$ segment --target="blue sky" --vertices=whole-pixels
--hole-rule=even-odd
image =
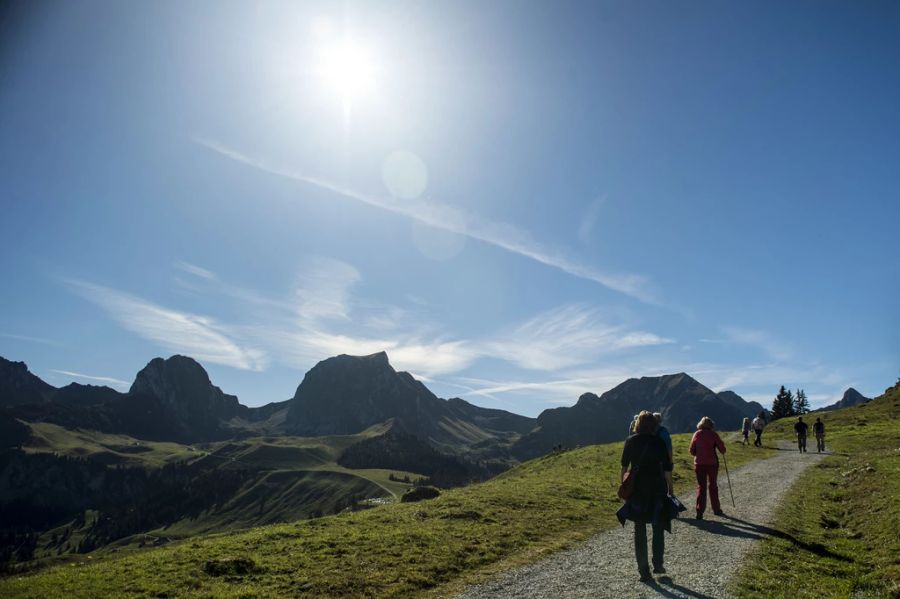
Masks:
[[[768,405],[780,385],[805,389],[816,406],[836,400],[848,385],[875,396],[900,376],[900,244],[897,239],[900,138],[900,7],[887,2],[348,3],[92,2],[12,6],[3,12],[0,43],[0,173],[2,177],[0,355],[22,361],[52,385],[93,381],[125,390],[137,371],[154,356],[183,353],[201,360],[215,383],[250,406],[290,398],[307,369],[330,355],[387,350],[393,364],[423,379],[439,395],[534,416],[547,407],[573,404],[583,391],[601,392],[630,377],[685,371],[715,390],[730,389]]]

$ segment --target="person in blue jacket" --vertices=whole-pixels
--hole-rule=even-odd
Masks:
[[[663,416],[659,411],[652,414],[656,420],[657,426],[657,430],[656,434],[664,441],[668,450],[670,462],[673,460],[673,452],[671,436],[666,427],[662,425]]]

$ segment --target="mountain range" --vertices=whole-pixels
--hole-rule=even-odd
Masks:
[[[307,372],[291,399],[251,408],[213,384],[204,368],[192,358],[176,355],[167,359],[155,358],[139,371],[127,394],[102,386],[72,384],[56,389],[30,372],[24,363],[0,359],[0,406],[7,415],[27,421],[47,421],[69,428],[91,429],[148,439],[193,443],[266,435],[289,435],[305,437],[355,434],[388,421],[395,432],[413,436],[443,451],[522,460],[546,453],[558,445],[571,446],[605,442],[623,438],[633,415],[642,409],[662,412],[665,425],[674,433],[691,431],[701,416],[710,416],[724,429],[736,429],[744,416],[753,416],[764,409],[759,403],[746,401],[732,391],[714,392],[685,373],[630,379],[599,396],[585,392],[573,406],[545,410],[535,419],[502,410],[482,408],[459,398],[441,399],[410,374],[394,370],[385,352],[364,356],[341,355],[323,360]]]
[[[339,355],[319,362],[305,375],[291,398],[251,408],[213,384],[204,368],[191,357],[154,358],[137,373],[128,391],[75,383],[56,389],[31,372],[24,363],[0,359],[0,571],[15,571],[16,564],[111,546],[141,546],[147,538],[168,539],[320,516],[396,500],[415,483],[451,487],[489,478],[516,464],[553,450],[624,439],[633,415],[643,409],[662,412],[665,425],[674,433],[692,431],[701,416],[711,416],[724,431],[738,428],[743,417],[755,415],[764,408],[730,391],[714,392],[685,373],[630,379],[602,394],[584,393],[573,406],[545,410],[536,418],[477,406],[459,398],[441,399],[410,374],[394,370],[385,352],[364,356]],[[859,400],[849,389],[846,401]]]

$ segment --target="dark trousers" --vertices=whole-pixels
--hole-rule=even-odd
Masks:
[[[798,448],[800,452],[806,452],[806,446],[807,436],[805,435],[798,435]]]
[[[816,435],[817,445],[817,452],[821,452],[825,451],[825,448],[824,435]]]
[[[755,447],[761,447],[762,445],[761,439],[763,430],[757,430],[753,432],[755,432],[756,436],[754,443]]]
[[[646,524],[642,522],[635,522],[635,533],[634,537],[635,547],[635,554],[638,566],[640,572],[644,572],[649,570],[647,543],[647,535]],[[664,547],[664,527],[660,524],[658,525],[652,525],[652,556],[653,566],[656,568],[663,566]]]
[[[696,503],[696,512],[703,513],[706,507],[706,496],[708,490],[711,503],[714,512],[721,512],[717,484],[718,464],[715,465],[695,465],[695,471],[698,484],[697,488]]]

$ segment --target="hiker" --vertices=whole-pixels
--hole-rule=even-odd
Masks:
[[[694,456],[694,467],[698,484],[696,500],[696,519],[701,520],[706,507],[706,496],[708,491],[714,514],[720,516],[724,515],[719,502],[717,479],[719,465],[716,449],[723,454],[727,451],[725,445],[714,429],[714,422],[708,417],[704,416],[697,425],[697,430],[694,434],[689,447],[690,454]]]
[[[794,426],[795,432],[797,436],[798,444],[798,448],[800,452],[806,452],[806,443],[808,426],[803,420],[802,416],[799,416],[797,421]]]
[[[816,438],[817,444],[817,452],[825,452],[825,443],[824,439],[825,435],[825,429],[824,424],[818,416],[816,421],[813,425],[814,433]]]
[[[636,430],[637,423],[639,416],[639,414],[634,414],[632,422],[629,423],[628,434],[629,437],[634,434],[635,434]]]
[[[620,480],[624,480],[629,466],[633,469],[629,475],[635,477],[633,492],[616,515],[624,527],[625,519],[635,522],[634,548],[641,581],[648,582],[652,580],[648,558],[646,524],[652,524],[652,558],[653,572],[659,574],[667,572],[663,566],[664,550],[664,530],[671,532],[671,521],[674,508],[669,496],[673,494],[672,465],[665,443],[656,433],[657,421],[649,411],[642,411],[637,419],[636,432],[625,443],[622,454]]]
[[[665,442],[668,452],[670,461],[673,461],[673,453],[671,436],[666,427],[662,425],[662,414],[656,411],[653,415],[657,424],[657,429],[656,434]]]
[[[752,429],[754,430],[756,437],[755,436],[754,446],[758,447],[762,447],[761,436],[762,438],[762,433],[766,425],[765,412],[760,412],[756,418],[752,422]]]
[[[746,445],[749,444],[749,435],[751,424],[749,417],[744,417],[742,424],[742,433],[743,437],[742,444]]]

